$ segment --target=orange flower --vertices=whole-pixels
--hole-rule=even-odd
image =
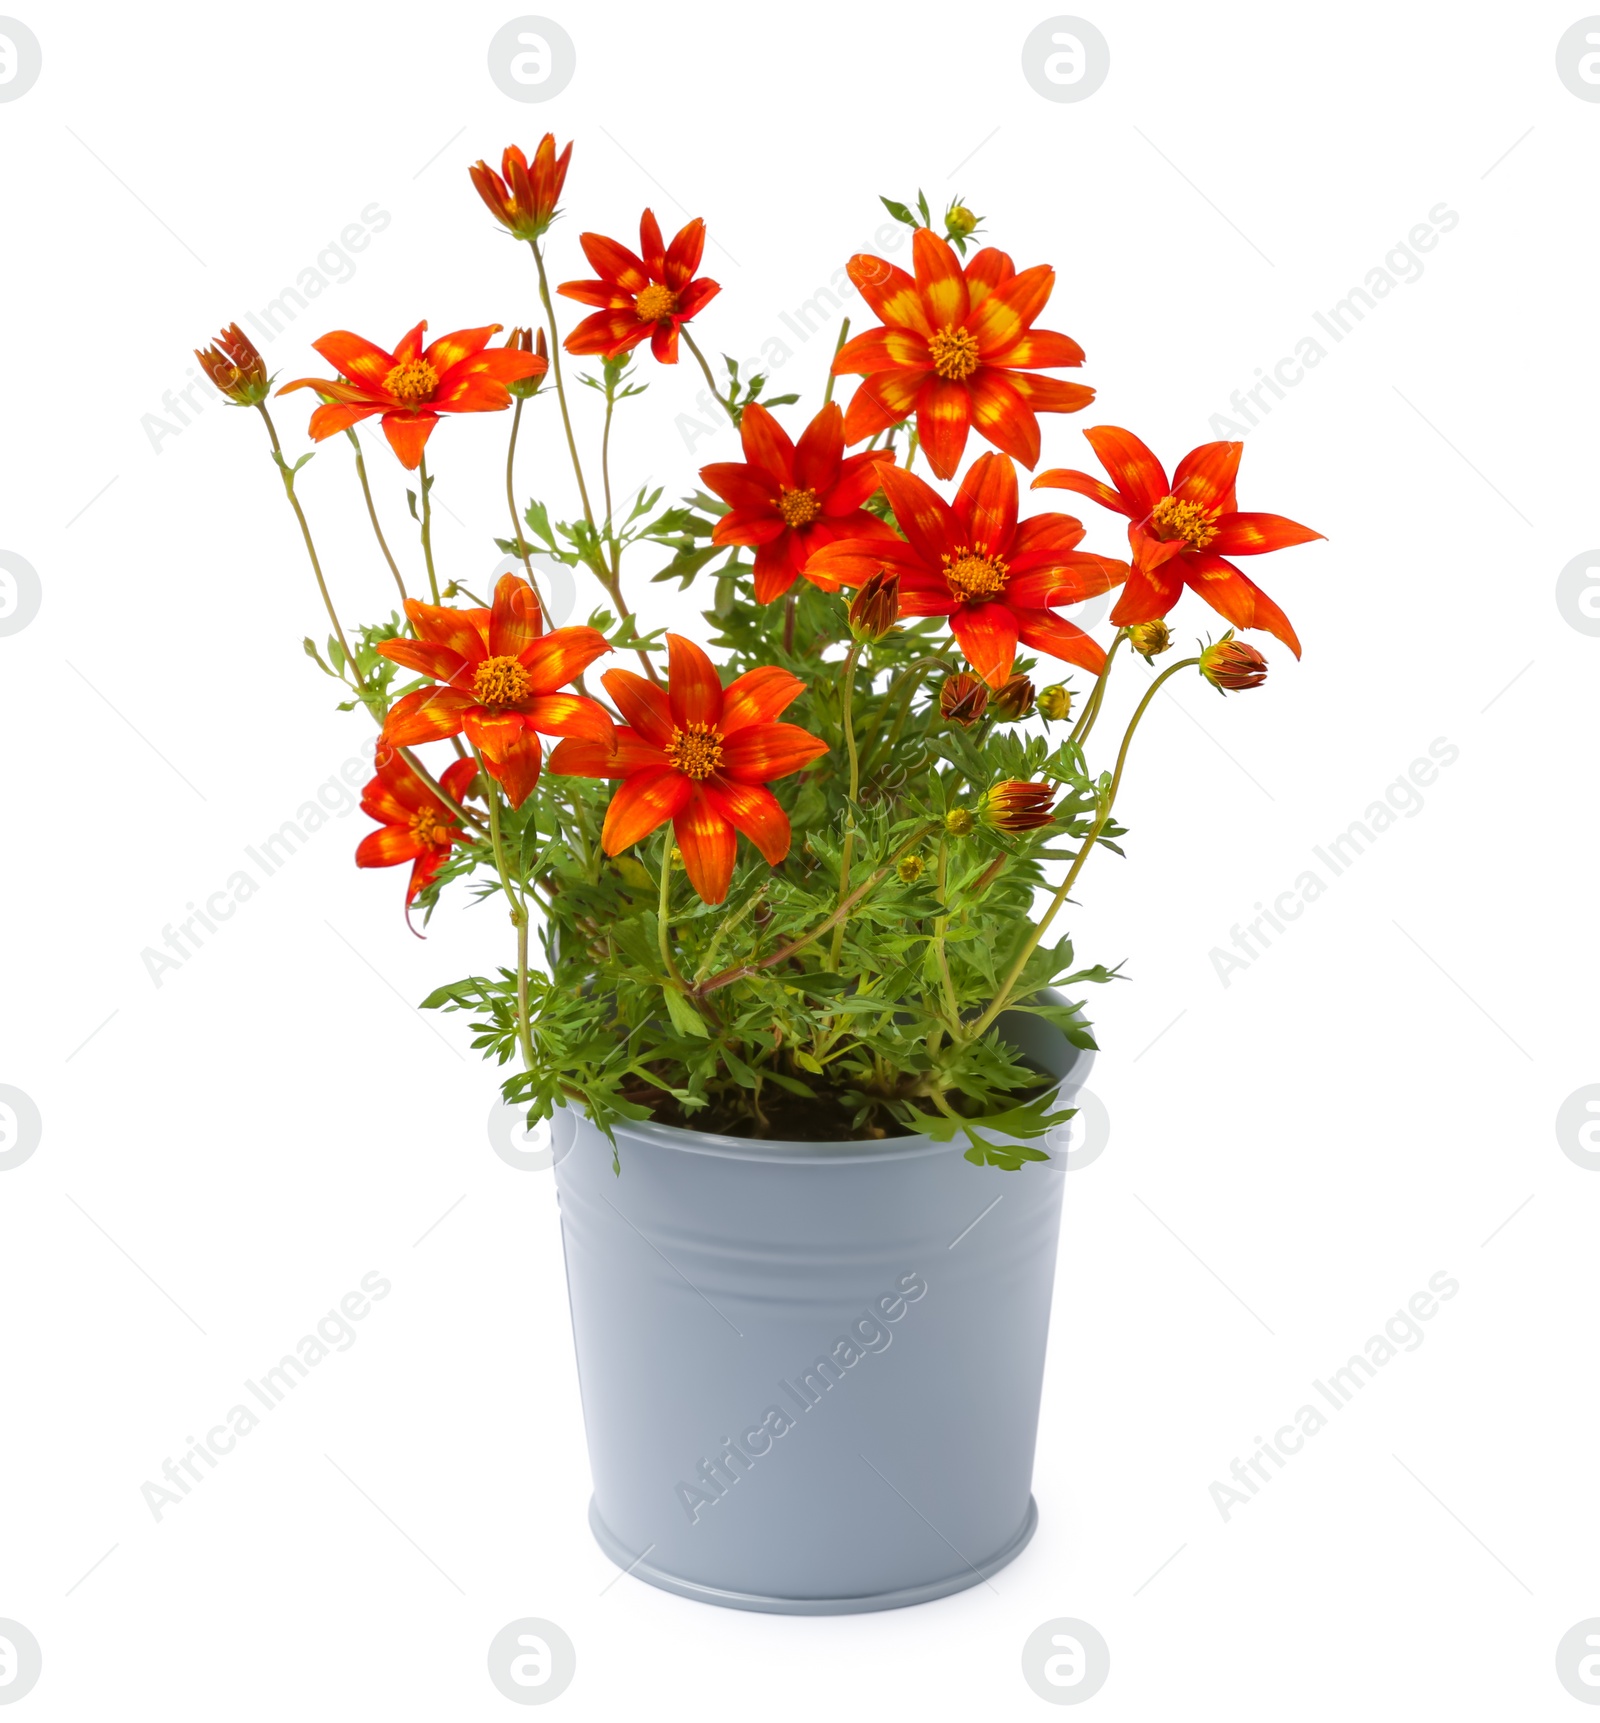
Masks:
[[[454,812],[415,775],[396,749],[380,747],[381,763],[374,778],[363,788],[361,810],[381,823],[359,843],[355,857],[358,867],[389,867],[409,861],[413,864],[405,900],[408,918],[410,907],[450,854],[452,846],[463,838]],[[475,760],[456,760],[440,778],[441,788],[459,804],[477,772]]]
[[[235,321],[221,332],[212,346],[204,350],[195,350],[195,356],[208,380],[235,405],[255,406],[266,398],[270,389],[270,378],[261,355]]]
[[[562,283],[556,291],[578,302],[604,308],[580,322],[564,342],[569,353],[612,358],[650,337],[654,358],[664,363],[677,363],[679,326],[697,314],[721,289],[713,279],[694,277],[704,251],[705,223],[697,217],[680,230],[666,250],[654,213],[646,209],[640,223],[641,257],[604,235],[580,234],[580,244],[600,279]]]
[[[813,419],[796,446],[767,409],[754,402],[743,410],[741,426],[745,463],[716,463],[700,469],[703,483],[730,505],[730,512],[717,522],[712,538],[715,544],[755,546],[754,586],[757,602],[768,603],[785,593],[803,572],[811,552],[840,538],[893,540],[892,530],[861,506],[879,489],[878,467],[895,461],[891,450],[868,451],[846,458],[842,413],[830,402]],[[815,584],[836,592],[837,583],[818,578]]]
[[[1008,456],[986,453],[970,467],[952,507],[921,479],[897,466],[883,469],[882,484],[906,541],[842,541],[818,551],[807,570],[846,584],[858,583],[883,566],[899,572],[901,616],[944,616],[974,669],[995,690],[1009,679],[1019,642],[1098,674],[1106,654],[1085,632],[1055,614],[1051,606],[1076,603],[1109,590],[1128,576],[1126,563],[1076,550],[1085,530],[1075,518],[1053,513],[1018,522],[1018,490],[1014,466]]]
[[[802,680],[772,665],[752,669],[724,689],[715,666],[699,645],[669,632],[668,684],[665,690],[626,670],[608,670],[602,680],[629,726],[617,729],[612,744],[588,739],[562,741],[551,754],[551,772],[622,780],[607,811],[601,841],[611,856],[642,840],[670,818],[690,881],[704,902],[723,902],[731,880],[738,834],[743,833],[773,866],[789,854],[790,820],[765,784],[797,770],[827,750],[825,742],[797,726],[772,722],[805,688]]]
[[[1082,365],[1083,351],[1069,336],[1030,327],[1053,291],[1055,272],[1044,264],[1016,273],[1008,254],[984,247],[963,267],[950,245],[927,228],[919,228],[913,236],[914,279],[883,259],[859,253],[848,264],[849,277],[882,320],[882,326],[851,339],[833,360],[833,373],[863,375],[846,415],[845,437],[851,443],[898,424],[915,411],[920,442],[937,477],[949,479],[956,472],[970,427],[1031,469],[1040,455],[1040,434],[1035,412],[1076,412],[1094,400],[1093,389],[1033,374],[1037,369]]]
[[[1052,469],[1037,476],[1033,487],[1061,488],[1083,494],[1128,517],[1134,567],[1110,620],[1125,626],[1165,618],[1187,585],[1236,627],[1262,629],[1278,637],[1299,657],[1300,643],[1284,612],[1226,557],[1258,554],[1319,539],[1324,535],[1278,515],[1237,511],[1234,487],[1243,443],[1217,442],[1197,447],[1181,460],[1170,483],[1152,451],[1131,433],[1115,426],[1099,426],[1084,433],[1114,483],[1110,485],[1076,469]]]
[[[495,218],[519,240],[537,241],[551,226],[567,173],[573,144],[569,143],[557,157],[553,135],[547,133],[539,142],[531,168],[522,150],[513,144],[503,152],[501,173],[497,174],[482,159],[468,169],[474,185]]]
[[[510,405],[509,383],[544,374],[546,361],[531,353],[506,346],[486,351],[490,338],[500,330],[500,324],[453,332],[422,348],[425,320],[404,335],[392,354],[347,331],[330,332],[312,345],[340,373],[337,379],[299,379],[283,386],[279,394],[310,387],[331,399],[312,414],[309,433],[317,442],[348,429],[360,420],[382,413],[382,429],[404,468],[418,468],[426,443],[441,414],[500,410]]]
[[[507,573],[497,584],[492,610],[443,607],[407,600],[406,610],[418,638],[382,641],[377,650],[393,661],[432,678],[434,684],[405,695],[391,708],[382,734],[396,748],[464,733],[481,753],[490,775],[504,788],[513,806],[520,807],[537,783],[542,756],[539,734],[578,737],[609,746],[615,728],[604,709],[586,696],[558,692],[610,648],[603,635],[584,625],[544,633],[537,598],[525,579]]]

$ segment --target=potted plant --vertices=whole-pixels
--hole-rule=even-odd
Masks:
[[[820,401],[774,396],[730,359],[720,382],[693,337],[719,286],[700,273],[705,225],[693,220],[669,242],[646,210],[637,250],[592,232],[579,239],[594,275],[550,288],[546,252],[570,157],[549,138],[471,176],[501,227],[530,248],[538,314],[498,344],[496,324],[427,339],[420,323],[389,350],[342,330],[313,343],[331,372],[278,387],[316,392],[310,437],[353,444],[355,476],[402,601],[389,618],[347,630],[335,608],[298,490],[267,405],[274,381],[236,324],[198,358],[227,398],[259,413],[333,630],[307,652],[379,729],[359,866],[410,865],[404,908],[425,917],[465,883],[510,923],[505,966],[443,985],[424,1004],[465,1013],[510,1102],[551,1125],[600,1545],[630,1573],[721,1605],[803,1613],[867,1610],[926,1600],[977,1582],[1013,1557],[1034,1530],[1030,1481],[1062,1195],[1060,1134],[1095,1047],[1075,989],[1115,973],[1077,960],[1059,920],[1092,856],[1118,846],[1117,802],[1135,735],[1166,680],[1196,673],[1222,692],[1258,687],[1266,662],[1234,629],[1261,629],[1300,651],[1285,614],[1230,560],[1319,537],[1284,517],[1237,510],[1238,443],[1199,446],[1171,472],[1131,433],[1103,424],[1085,433],[1104,474],[1050,467],[1031,480],[1126,517],[1127,555],[1090,551],[1072,514],[1025,510],[1018,470],[1039,466],[1042,415],[1081,411],[1094,392],[1051,374],[1083,363],[1075,340],[1037,326],[1056,278],[978,241],[971,210],[884,203],[909,232],[910,271],[865,253],[847,264],[872,326],[840,338]],[[428,444],[449,414],[508,410],[506,572],[490,592],[439,578],[432,549]],[[681,497],[612,497],[615,413],[645,386],[644,343],[657,366],[693,359],[741,440],[743,459],[705,465]],[[386,541],[356,426],[372,419],[407,474],[427,587],[413,592]],[[516,445],[525,410],[558,413],[571,465],[568,509],[517,492]],[[624,561],[703,599],[709,644],[642,624],[625,597]],[[594,576],[605,601],[582,625],[554,626],[540,573],[563,567]],[[1232,625],[1216,642],[1172,659],[1168,615],[1188,588]],[[1118,657],[1146,682],[1119,735],[1099,729]],[[1114,593],[1109,650],[1062,612]],[[577,382],[598,396],[599,449],[588,448]],[[588,313],[562,335],[559,297]]]

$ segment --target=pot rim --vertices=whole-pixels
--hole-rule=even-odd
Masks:
[[[793,1165],[836,1165],[842,1162],[881,1161],[949,1153],[964,1154],[967,1145],[960,1135],[939,1143],[923,1133],[875,1140],[818,1141],[741,1138],[648,1121],[624,1121],[613,1126],[615,1137],[655,1148],[727,1159],[762,1162],[775,1161]],[[1059,1038],[1070,1059],[1050,1092],[1052,1098],[1064,1088],[1081,1089],[1095,1060],[1095,1051],[1074,1046],[1060,1030],[1038,1018],[1028,1018]],[[1068,1003],[1049,989],[1042,995],[1053,1003]],[[587,1121],[587,1115],[576,1109],[576,1116]]]

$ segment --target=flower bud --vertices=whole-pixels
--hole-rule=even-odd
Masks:
[[[955,202],[946,213],[946,227],[948,235],[966,237],[972,234],[978,227],[980,220],[968,207]]]
[[[948,720],[964,728],[969,727],[982,718],[988,706],[989,691],[983,680],[964,672],[959,672],[947,678],[940,688],[939,703],[941,714]]]
[[[1032,683],[1026,676],[1019,673],[1013,676],[994,694],[993,701],[996,717],[1005,721],[1018,721],[1026,717],[1033,708],[1035,697],[1035,691]]]
[[[1037,696],[1036,709],[1041,716],[1050,721],[1064,721],[1070,717],[1073,696],[1069,689],[1059,684],[1051,684],[1040,690]]]
[[[974,830],[977,822],[976,817],[970,810],[958,807],[950,810],[944,817],[944,829],[952,836],[965,837]]]
[[[536,353],[548,365],[548,346],[544,330],[540,328],[536,338],[528,327],[518,327],[511,330],[504,344],[507,350]],[[541,370],[538,374],[513,381],[506,385],[509,394],[516,399],[530,399],[537,393],[545,373]]]
[[[909,854],[900,859],[896,866],[896,872],[900,881],[905,884],[912,884],[920,878],[924,871],[925,864],[919,855]]]
[[[1218,641],[1202,649],[1199,668],[1201,675],[1221,692],[1249,690],[1260,686],[1267,676],[1267,661],[1256,648],[1233,638],[1231,630]]]
[[[1131,626],[1128,630],[1128,637],[1134,650],[1149,662],[1156,656],[1166,651],[1171,645],[1171,631],[1163,619],[1156,619]]]
[[[1054,788],[1049,784],[1005,779],[987,790],[980,802],[979,817],[983,823],[996,830],[1012,833],[1021,833],[1048,825],[1053,820]]]
[[[208,380],[236,406],[255,406],[266,398],[270,388],[270,379],[262,357],[235,322],[220,333],[210,348],[195,351],[195,356]]]
[[[558,157],[553,136],[547,133],[540,141],[531,164],[522,150],[514,145],[504,150],[499,174],[481,160],[468,169],[474,185],[494,217],[518,240],[535,241],[542,237],[553,221],[568,169],[572,148],[570,142]]]
[[[852,636],[859,642],[877,641],[889,633],[894,626],[898,615],[899,575],[887,568],[879,568],[861,587],[849,605],[848,620]]]

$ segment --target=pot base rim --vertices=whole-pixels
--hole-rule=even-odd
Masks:
[[[604,1554],[627,1575],[690,1600],[733,1609],[794,1615],[824,1615],[865,1613],[912,1606],[941,1599],[983,1582],[1010,1563],[1029,1544],[1037,1528],[1039,1517],[1036,1501],[1030,1492],[1022,1525],[998,1552],[947,1577],[919,1585],[872,1594],[838,1597],[789,1597],[734,1591],[680,1578],[632,1554],[602,1521],[595,1498],[589,1503],[588,1520],[592,1534]]]

